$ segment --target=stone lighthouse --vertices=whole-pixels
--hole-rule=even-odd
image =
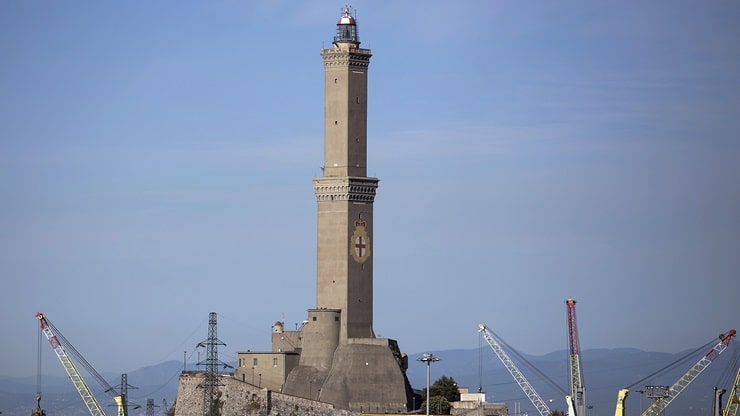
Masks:
[[[376,338],[373,328],[373,206],[379,180],[367,175],[367,123],[368,73],[371,51],[360,47],[357,23],[350,10],[345,8],[337,23],[335,36],[331,47],[322,49],[321,55],[324,66],[324,144],[323,176],[312,179],[317,205],[317,241],[316,308],[308,310],[308,316],[299,330],[287,331],[281,321],[273,326],[271,353],[239,352],[239,362],[247,364],[236,371],[236,376],[248,381],[250,365],[252,376],[258,371],[261,385],[287,394],[330,403],[338,408],[361,412],[388,413],[404,413],[410,408],[412,390],[406,377],[407,359],[393,339]]]
[[[346,8],[344,14],[339,20],[333,46],[322,50],[325,75],[324,153],[323,176],[313,180],[318,206],[317,277],[317,309],[341,309],[340,330],[340,341],[345,343],[348,338],[373,338],[373,260],[372,251],[373,204],[379,179],[367,177],[367,75],[371,52],[360,47],[355,20]]]

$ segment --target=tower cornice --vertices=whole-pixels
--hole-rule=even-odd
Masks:
[[[336,47],[332,48],[327,48],[323,49],[321,54],[325,67],[341,66],[362,67],[367,68],[372,55],[370,49],[352,48],[343,48]]]
[[[373,203],[378,185],[380,179],[367,177],[318,177],[313,179],[313,184],[316,196],[318,202],[327,201],[345,201]]]

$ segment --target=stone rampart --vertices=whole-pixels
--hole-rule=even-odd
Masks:
[[[348,411],[336,409],[332,404],[288,395],[276,392],[253,385],[234,378],[230,375],[223,375],[219,377],[220,407],[220,416],[302,416],[306,415],[315,416],[356,416],[359,414]],[[200,387],[205,379],[205,374],[201,372],[187,372],[180,375],[177,398],[175,404],[175,416],[203,416],[204,389]]]

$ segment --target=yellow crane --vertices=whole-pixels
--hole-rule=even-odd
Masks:
[[[668,389],[666,397],[658,399],[647,409],[642,414],[642,416],[655,416],[660,415],[667,406],[725,350],[736,334],[736,330],[732,329],[726,333],[719,335],[719,342]],[[619,389],[615,412],[615,416],[624,416],[624,402],[630,389]]]
[[[48,320],[40,311],[35,317],[39,320],[41,331],[43,332],[60,361],[67,374],[77,390],[86,406],[92,416],[106,416],[99,402],[93,394],[72,360],[68,354],[68,351],[74,354],[87,370],[91,372],[106,389],[109,392],[114,392],[113,388],[99,375],[53,325]],[[126,403],[125,397],[121,395],[113,395],[118,408],[118,416],[127,416]]]
[[[732,388],[729,396],[728,401],[723,413],[723,416],[737,416],[738,407],[740,407],[740,391],[737,390],[740,388],[740,368],[739,368]]]

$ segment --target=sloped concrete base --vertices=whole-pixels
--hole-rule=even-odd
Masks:
[[[340,345],[335,352],[332,368],[321,389],[319,396],[320,401],[332,403],[337,407],[359,412],[388,413],[404,413],[408,410],[412,395],[411,387],[405,375],[407,365],[394,340],[374,338],[363,338],[361,339],[350,339],[348,344]]]

